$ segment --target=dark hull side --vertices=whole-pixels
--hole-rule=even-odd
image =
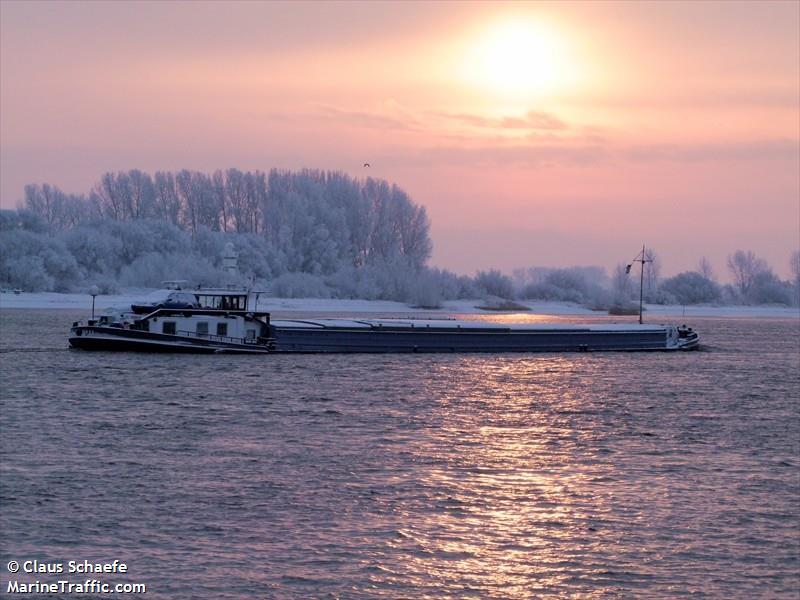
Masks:
[[[73,328],[69,340],[70,347],[85,350],[113,351],[156,352],[189,353],[203,353],[207,354],[227,352],[234,353],[265,353],[270,352],[268,346],[261,344],[241,344],[218,342],[212,340],[200,338],[190,338],[132,330],[103,327],[82,326]]]
[[[679,349],[667,346],[666,332],[657,331],[636,332],[558,331],[500,331],[462,332],[394,331],[319,329],[293,329],[276,327],[272,334],[275,340],[275,352],[290,353],[294,352],[315,353],[325,352],[348,353],[384,353],[407,352],[441,353],[452,352],[520,352],[605,351],[650,351]]]
[[[374,327],[354,329],[339,327],[310,328],[272,327],[269,343],[250,344],[221,342],[202,337],[186,337],[107,327],[80,326],[73,327],[69,342],[72,347],[87,350],[112,350],[154,352],[213,353],[416,353],[554,352],[621,351],[657,351],[690,350],[697,348],[699,340],[695,332],[677,344],[668,344],[667,331],[659,329],[634,330],[548,329],[531,330],[502,328],[456,329]]]

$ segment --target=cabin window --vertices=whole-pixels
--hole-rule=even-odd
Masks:
[[[138,327],[133,327],[138,329],[144,331],[149,331],[149,321],[144,319],[137,322]]]
[[[199,321],[196,326],[196,332],[198,336],[207,336],[209,332],[209,326],[208,328],[209,323],[206,321]]]
[[[244,308],[243,304],[240,297],[236,296],[222,296],[221,308],[227,310],[240,310]]]
[[[217,323],[216,330],[216,334],[219,336],[227,336],[227,323]]]
[[[221,304],[221,298],[218,296],[213,296],[203,295],[198,297],[199,303],[201,307],[213,309],[219,309]]]
[[[176,335],[176,322],[172,321],[164,321],[162,325],[162,333],[172,335]]]
[[[247,329],[246,332],[246,339],[249,340],[255,340],[256,336],[256,331],[253,329]]]

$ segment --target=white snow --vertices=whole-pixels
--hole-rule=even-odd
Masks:
[[[258,299],[257,310],[278,313],[311,313],[315,314],[334,313],[365,314],[375,313],[438,314],[509,314],[503,312],[482,310],[475,308],[483,303],[483,299],[448,301],[438,310],[412,308],[402,302],[337,299],[293,299],[266,297],[262,295]],[[646,305],[645,317],[666,316],[681,318],[700,317],[769,317],[800,318],[800,309],[775,306],[705,306]],[[0,293],[0,309],[67,309],[91,311],[92,299],[88,294],[36,293],[6,293]],[[531,311],[516,313],[521,315],[584,316],[606,316],[605,312],[592,311],[577,304],[558,302],[517,302],[529,307]],[[112,308],[128,308],[133,303],[160,298],[163,292],[159,290],[145,289],[132,289],[116,295],[97,295],[95,305],[96,311]]]

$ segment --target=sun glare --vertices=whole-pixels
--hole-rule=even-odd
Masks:
[[[564,42],[557,32],[544,24],[526,20],[500,22],[478,37],[464,65],[466,76],[472,83],[502,94],[515,95],[543,95],[554,92],[566,84],[570,74],[566,64]]]

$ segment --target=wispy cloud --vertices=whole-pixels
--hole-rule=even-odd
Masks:
[[[385,157],[388,161],[412,166],[438,164],[466,166],[523,166],[529,168],[541,168],[557,166],[591,166],[611,161],[640,163],[754,160],[800,160],[800,140],[787,138],[768,138],[744,140],[729,143],[715,142],[691,143],[625,143],[612,131],[589,124],[569,124],[551,112],[532,110],[520,115],[489,116],[473,113],[410,109],[393,100],[387,100],[377,106],[361,110],[350,110],[330,105],[315,105],[315,115],[366,129],[404,131],[422,135],[412,150]]]
[[[621,146],[609,141],[594,143],[576,138],[558,143],[527,143],[482,145],[468,147],[452,145],[445,145],[416,150],[412,153],[389,157],[385,160],[412,166],[448,165],[452,166],[545,168],[563,166],[595,166],[612,162],[633,162],[642,163],[665,162],[785,160],[797,161],[800,157],[800,141],[787,139],[769,140],[757,140],[728,144],[671,144],[640,146]]]
[[[444,164],[456,166],[495,167],[506,166],[523,166],[533,168],[541,168],[560,165],[589,165],[599,163],[607,157],[606,149],[598,145],[569,144],[559,145],[541,144],[537,145],[525,144],[470,147],[441,146],[429,148],[400,156],[393,156],[387,160],[397,163],[402,163],[409,166],[428,166],[432,164]]]
[[[316,115],[325,119],[337,121],[344,124],[365,128],[387,130],[418,130],[423,128],[418,118],[398,103],[388,100],[376,108],[370,109],[354,110],[323,104],[315,105]]]
[[[567,128],[565,122],[553,114],[542,111],[531,110],[520,116],[514,116],[488,117],[480,115],[465,113],[447,113],[439,112],[434,114],[442,118],[480,128],[508,130],[543,130],[550,131],[563,130]]]
[[[433,110],[414,111],[391,99],[374,107],[355,110],[324,104],[314,105],[315,112],[318,117],[364,128],[387,130],[389,129],[400,130],[419,131],[441,136],[464,135],[486,137],[511,133],[535,135],[553,135],[565,133],[570,128],[562,119],[550,112],[531,110],[523,114],[496,116],[489,116],[472,113],[455,113]]]
[[[800,140],[784,139],[762,139],[728,143],[682,144],[663,144],[641,145],[627,147],[618,152],[621,156],[629,160],[640,162],[669,161],[747,160],[772,160],[777,159],[798,160],[800,156]]]

